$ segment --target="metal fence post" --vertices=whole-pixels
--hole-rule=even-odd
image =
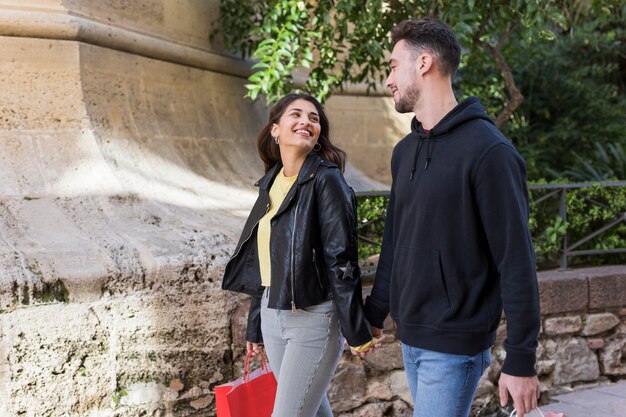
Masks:
[[[568,266],[568,232],[566,227],[565,234],[563,238],[562,245],[562,250],[560,260],[560,270],[566,270]],[[559,206],[559,214],[562,219],[563,223],[566,224],[567,218],[566,195],[566,189],[564,186],[561,191]]]

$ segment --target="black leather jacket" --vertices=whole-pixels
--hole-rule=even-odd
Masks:
[[[311,152],[307,157],[294,183],[271,222],[270,250],[271,256],[271,281],[268,308],[284,310],[305,309],[333,298],[343,335],[351,346],[358,346],[371,340],[371,335],[363,315],[361,282],[357,250],[355,196],[336,165],[324,160],[315,152]],[[257,247],[257,225],[269,208],[269,189],[281,166],[277,164],[255,184],[259,187],[259,196],[248,218],[233,256],[226,265],[222,285],[223,289],[244,293],[252,296],[246,338],[249,342],[261,342],[260,317],[260,302],[264,289],[261,284]]]

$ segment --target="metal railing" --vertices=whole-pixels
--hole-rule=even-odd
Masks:
[[[605,232],[626,221],[626,211],[615,212],[612,220],[598,228],[590,231],[585,235],[572,244],[569,243],[569,232],[565,233],[562,239],[561,251],[559,264],[561,269],[567,269],[569,258],[577,256],[588,255],[600,255],[622,253],[626,253],[626,248],[575,250],[579,247]],[[609,182],[573,183],[563,184],[537,184],[529,185],[529,190],[549,190],[548,194],[542,196],[534,200],[534,204],[537,205],[552,198],[558,197],[559,201],[559,215],[566,224],[567,220],[567,191],[577,189],[595,187],[622,187],[626,186],[626,182],[619,181]],[[596,205],[608,210],[612,209],[607,205],[589,198],[585,197],[585,200],[594,205]]]
[[[588,255],[600,255],[626,253],[626,248],[600,249],[576,249],[607,231],[618,226],[622,223],[626,223],[626,211],[614,211],[612,219],[601,226],[590,231],[583,236],[578,238],[575,242],[570,244],[569,239],[571,235],[567,229],[561,239],[559,265],[561,269],[567,269],[569,260],[572,257]],[[567,192],[577,189],[595,187],[626,187],[626,181],[611,181],[609,182],[571,183],[561,184],[535,184],[529,185],[529,191],[533,192],[545,190],[547,193],[533,200],[533,204],[536,206],[558,197],[558,214],[561,218],[564,224],[567,224],[568,213],[567,208]],[[372,192],[357,192],[357,197],[368,197],[389,196],[389,191],[376,191]],[[601,207],[606,210],[612,210],[607,205],[589,198],[585,197],[583,198],[590,203]],[[370,244],[379,245],[381,244],[359,234],[360,239]],[[385,221],[381,218],[372,220],[373,221]]]

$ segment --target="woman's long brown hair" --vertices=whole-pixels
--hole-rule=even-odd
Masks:
[[[289,105],[295,100],[302,99],[310,102],[315,106],[319,116],[321,131],[317,142],[320,146],[320,149],[315,151],[325,159],[338,165],[342,172],[345,170],[346,153],[344,151],[332,144],[329,138],[330,129],[330,125],[322,106],[314,97],[304,93],[289,93],[278,101],[271,109],[268,122],[265,127],[261,130],[257,138],[257,146],[259,154],[265,166],[266,173],[274,166],[276,162],[281,161],[279,146],[274,140],[271,135],[271,131],[273,124],[277,124]]]

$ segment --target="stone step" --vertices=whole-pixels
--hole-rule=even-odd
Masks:
[[[571,393],[554,396],[551,403],[541,407],[544,414],[549,411],[563,413],[565,417],[626,417],[626,380],[611,384],[601,385],[593,388],[581,389]]]

